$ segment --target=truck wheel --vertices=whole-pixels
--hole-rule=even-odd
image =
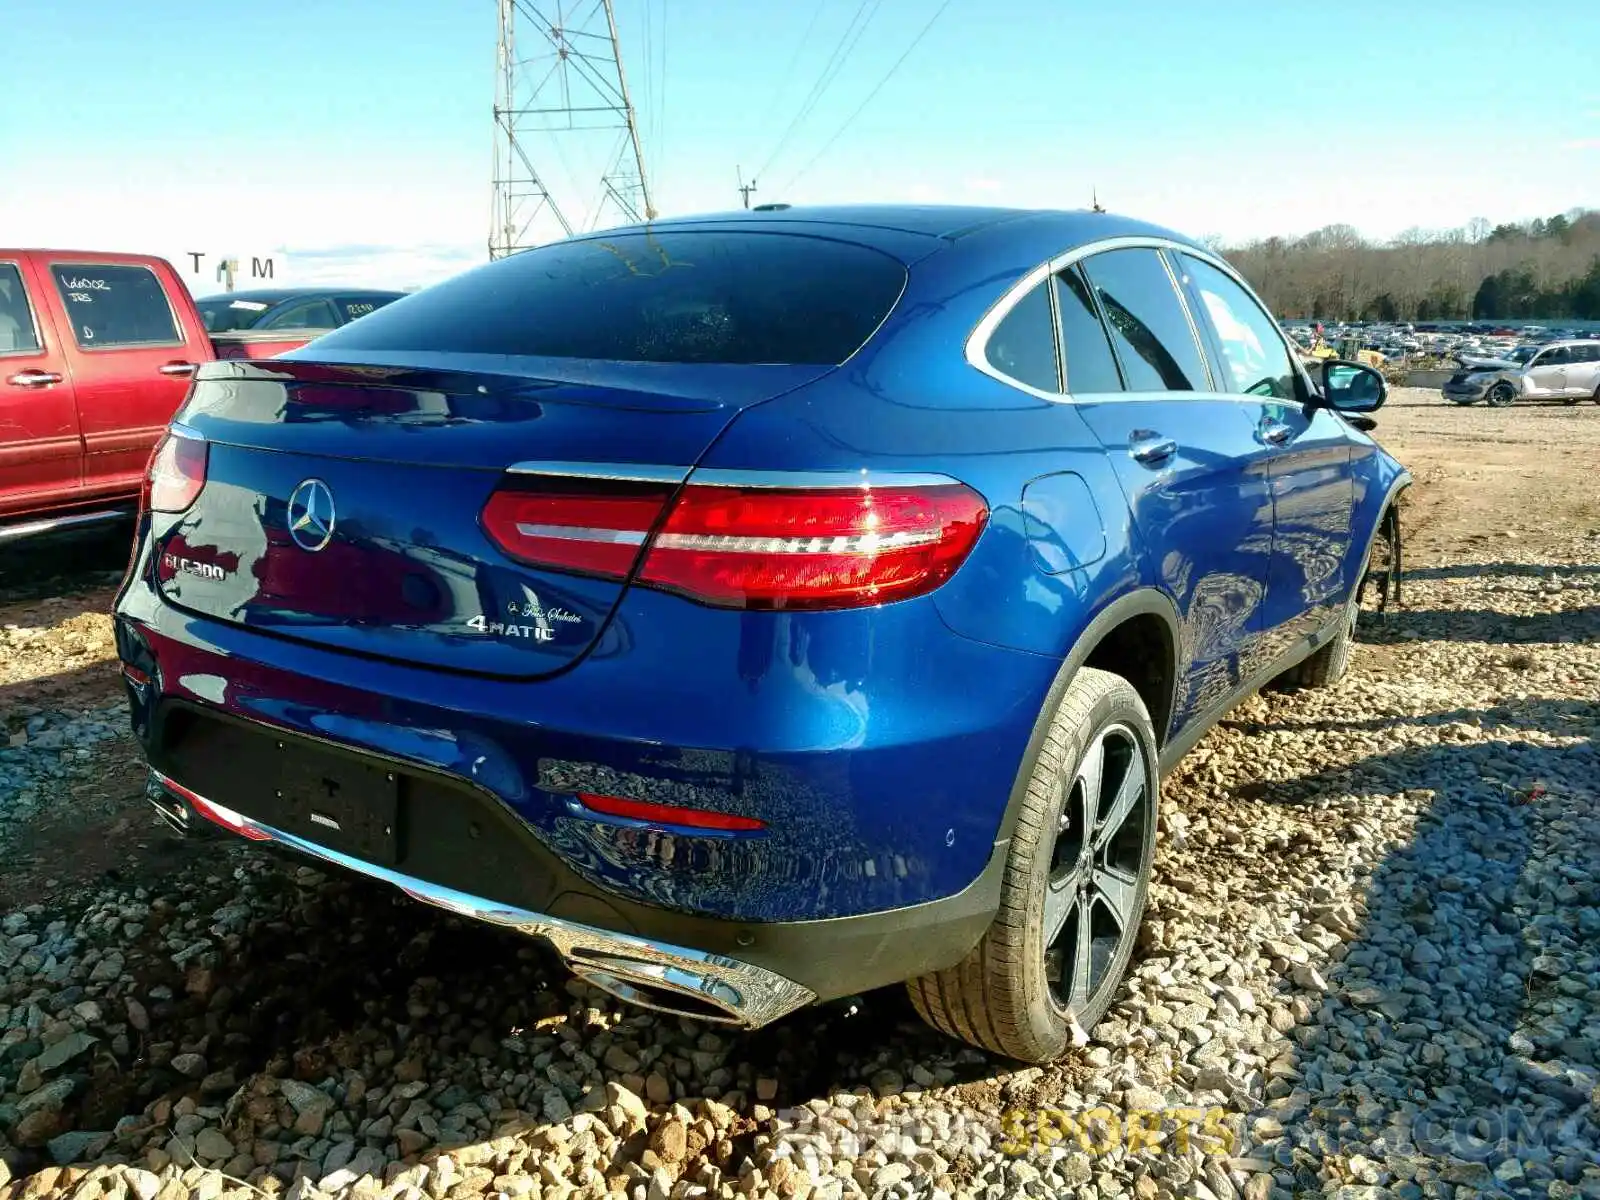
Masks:
[[[1079,669],[1064,693],[1037,754],[1010,844],[1000,905],[992,925],[967,958],[953,967],[909,981],[910,1000],[924,1019],[944,1033],[993,1052],[1030,1063],[1052,1062],[1070,1046],[1074,1025],[1090,1030],[1109,1008],[1132,957],[1148,889],[1154,852],[1159,785],[1155,734],[1147,708],[1134,688],[1119,675],[1088,667]]]
[[[1516,397],[1515,390],[1511,384],[1501,380],[1492,386],[1485,397],[1488,404],[1493,407],[1505,407],[1511,405]]]

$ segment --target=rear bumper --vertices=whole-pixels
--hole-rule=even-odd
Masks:
[[[816,1000],[816,992],[766,968],[725,955],[607,930],[518,908],[367,862],[248,818],[208,800],[157,771],[151,771],[152,800],[166,823],[185,835],[207,820],[255,841],[269,842],[395,886],[415,899],[456,914],[549,942],[575,974],[624,1001],[720,1023],[753,1028],[765,1025]]]
[[[489,680],[342,654],[178,611],[160,602],[137,561],[116,603],[117,648],[127,670],[132,723],[162,784],[157,808],[183,833],[203,827],[180,788],[249,819],[262,840],[391,884],[422,900],[545,939],[585,978],[633,1000],[754,1026],[806,1002],[856,994],[949,966],[968,954],[994,918],[1005,868],[1012,789],[1059,664],[1042,656],[992,647],[952,634],[931,604],[911,603],[855,614],[691,614],[706,636],[663,640],[679,598],[631,592],[616,614],[623,649],[537,683]],[[274,807],[275,748],[294,769],[335,758],[397,776],[403,844],[378,855]],[[573,793],[593,792],[758,816],[765,830],[721,836],[576,813]]]
[[[458,887],[339,851],[242,815],[152,768],[146,796],[165,824],[184,837],[239,837],[279,847],[393,886],[420,902],[547,942],[576,975],[627,1002],[719,1023],[755,1029],[807,1005],[894,984],[955,963],[967,954],[986,930],[997,907],[1006,860],[1005,847],[999,846],[977,881],[953,897],[889,912],[825,920],[750,924],[689,915],[619,901],[586,884],[548,856],[531,836],[507,823],[495,832],[507,835],[518,871],[483,871],[480,884]],[[541,878],[553,881],[536,909],[502,898]]]

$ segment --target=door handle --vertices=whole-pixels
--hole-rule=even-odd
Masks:
[[[161,365],[157,370],[163,375],[175,377],[184,377],[191,376],[197,367],[195,363],[176,361]]]
[[[1128,449],[1130,456],[1140,463],[1151,464],[1161,462],[1176,453],[1177,447],[1176,441],[1170,438],[1163,438],[1160,434],[1146,433],[1130,442]]]
[[[59,373],[35,370],[24,370],[9,377],[7,382],[14,386],[32,388],[45,387],[63,382],[63,375]]]
[[[1289,439],[1293,432],[1289,425],[1275,421],[1269,420],[1263,422],[1259,428],[1260,435],[1265,442],[1275,445],[1280,445]]]

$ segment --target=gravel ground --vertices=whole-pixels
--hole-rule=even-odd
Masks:
[[[796,1016],[757,1034],[735,1034],[623,1008],[565,975],[537,946],[424,909],[375,886],[225,843],[176,845],[139,812],[137,757],[123,732],[105,617],[116,557],[49,584],[0,585],[0,1200],[176,1200],[285,1194],[293,1200],[632,1197],[1172,1196],[1600,1196],[1600,496],[1581,464],[1600,462],[1600,410],[1580,408],[1451,409],[1433,393],[1398,391],[1379,432],[1414,471],[1404,608],[1364,624],[1351,676],[1334,690],[1253,698],[1201,743],[1168,785],[1150,917],[1125,995],[1088,1043],[1055,1067],[1022,1069],[938,1038],[893,990]]]

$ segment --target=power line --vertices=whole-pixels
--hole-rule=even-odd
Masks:
[[[787,192],[842,136],[895,74],[933,27],[954,0],[942,0],[942,2],[906,49],[846,120],[812,157],[795,173],[779,191],[780,195]]]
[[[819,76],[781,137],[776,147],[756,174],[758,178],[767,173],[799,127],[814,108],[855,48],[881,4],[883,0],[861,0],[850,22]]]
[[[654,0],[643,0],[645,24],[643,80],[644,117],[648,131],[645,141],[653,153],[656,148],[653,125],[656,104],[654,8]]]
[[[667,102],[667,17],[668,11],[667,0],[661,0],[661,10],[659,24],[659,64],[657,74],[657,85],[656,112],[654,120],[655,128],[655,139],[658,169],[665,161],[666,108]]]
[[[758,130],[765,129],[776,114],[777,108],[793,77],[801,56],[815,29],[824,7],[820,0],[813,4],[811,17],[801,38],[798,42],[777,88],[772,95],[765,111],[756,127]]]

